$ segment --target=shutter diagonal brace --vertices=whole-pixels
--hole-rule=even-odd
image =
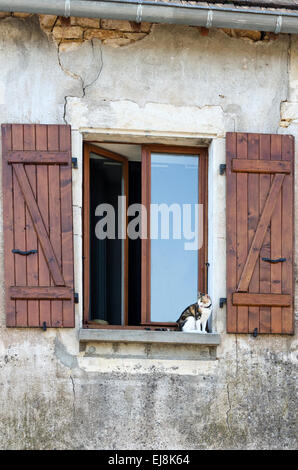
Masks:
[[[236,292],[248,292],[248,290],[252,275],[263,243],[267,228],[270,222],[277,200],[278,195],[281,189],[285,176],[285,174],[276,173],[274,177],[272,185],[267,198],[251,245],[246,262],[243,269]]]
[[[26,204],[30,213],[37,236],[40,243],[51,275],[56,286],[65,286],[65,282],[59,266],[51,243],[49,238],[40,212],[26,174],[24,168],[23,164],[12,164],[15,173]]]

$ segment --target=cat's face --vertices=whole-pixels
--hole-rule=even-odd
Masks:
[[[209,306],[211,303],[211,299],[209,295],[207,295],[209,294],[199,293],[198,298],[198,303],[199,307],[203,308]]]

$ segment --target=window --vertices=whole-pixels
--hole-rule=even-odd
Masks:
[[[84,315],[85,325],[92,328],[136,328],[157,327],[176,328],[176,320],[184,308],[196,299],[198,290],[205,291],[207,279],[207,149],[184,147],[170,147],[159,145],[148,146],[105,144],[91,145],[86,143],[84,155]],[[126,211],[133,205],[142,203],[145,210],[145,226],[151,237],[127,237],[127,226],[134,217]],[[202,240],[194,237],[195,223],[204,225]],[[189,224],[187,234],[183,225],[184,208],[187,204]],[[185,245],[189,243],[192,236],[192,249],[185,249]],[[114,222],[108,227],[109,211]],[[137,232],[141,233],[141,224],[136,224]],[[199,251],[196,243],[204,241]],[[200,209],[203,220],[198,221]],[[135,217],[141,214],[136,210]]]
[[[143,203],[147,210],[147,221],[148,233],[150,226],[151,238],[142,240],[142,324],[147,325],[151,324],[172,326],[175,321],[186,306],[196,299],[198,290],[205,293],[207,289],[207,162],[207,149],[155,146],[143,147],[142,160],[143,177],[142,196]],[[186,250],[184,246],[187,242],[184,230],[180,233],[174,234],[174,217],[168,208],[178,206],[178,211],[185,222],[185,214],[181,211],[186,203],[191,205],[192,215],[198,204],[202,205],[202,218],[198,223],[204,230],[202,239],[203,243],[200,249]],[[154,217],[154,227],[150,218],[153,213],[151,204],[159,205],[165,203],[168,216],[172,218],[169,229],[171,235],[169,239],[162,237],[162,222],[161,217]],[[176,225],[181,228],[183,223]]]

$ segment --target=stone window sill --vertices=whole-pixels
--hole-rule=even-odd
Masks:
[[[216,346],[220,344],[220,335],[216,333],[209,333],[205,334],[195,333],[187,333],[176,331],[157,331],[135,330],[127,330],[89,329],[80,329],[79,334],[79,341],[83,343],[91,342],[118,343],[146,343],[169,344],[192,345]]]

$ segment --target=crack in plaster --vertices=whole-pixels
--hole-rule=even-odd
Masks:
[[[68,98],[75,98],[84,99],[86,95],[86,90],[94,84],[99,78],[102,72],[104,64],[103,59],[103,51],[102,44],[100,44],[100,60],[99,58],[100,65],[97,73],[95,78],[89,83],[85,84],[84,80],[80,74],[75,73],[63,66],[60,53],[60,48],[62,41],[59,42],[57,49],[57,53],[58,63],[61,69],[64,73],[68,75],[72,78],[79,81],[82,88],[82,92],[81,96],[75,95],[64,95],[63,118],[64,124],[69,124],[66,118],[67,110]],[[214,105],[210,104],[206,104],[202,106],[196,105],[191,106],[199,110],[210,109],[220,109],[224,116],[231,118],[232,122],[233,122],[234,132],[236,131],[236,118],[232,114],[225,111],[222,105],[218,104]],[[109,101],[109,103],[114,103],[126,101],[130,102],[136,105],[140,108],[145,108],[147,104],[156,104],[158,105],[163,104],[168,105],[171,103],[162,103],[158,101],[151,101],[143,103],[139,103],[131,99],[109,99],[103,98],[103,101]],[[94,42],[92,38],[91,42],[92,50],[92,55],[94,50]],[[182,103],[181,105],[175,105],[176,108],[185,107]]]
[[[231,431],[229,419],[230,413],[232,408],[231,403],[230,397],[229,382],[227,382],[227,394],[229,407],[226,412],[226,423],[229,431],[231,434]]]
[[[60,362],[62,364],[66,367],[71,368],[69,369],[74,369],[78,367],[78,361],[76,356],[69,353],[66,348],[64,344],[56,337],[55,340],[55,355]]]
[[[83,99],[86,95],[86,89],[92,86],[99,78],[102,72],[103,68],[103,57],[102,44],[100,44],[100,61],[99,59],[100,64],[98,72],[93,80],[89,83],[85,84],[84,80],[81,75],[75,73],[68,69],[63,66],[60,53],[60,48],[62,41],[59,42],[57,49],[57,55],[58,63],[61,69],[64,73],[68,75],[72,78],[79,81],[82,88],[82,96],[70,95],[65,95],[64,97],[63,116],[63,120],[65,124],[69,124],[66,119],[67,107],[67,102],[68,98],[79,98]],[[92,53],[94,56],[94,43],[93,39],[91,41]]]
[[[238,354],[238,338],[236,333],[235,336],[235,363],[236,371],[235,369],[236,378],[238,378],[238,361],[239,363]]]
[[[287,77],[287,87],[286,96],[285,100],[281,100],[280,105],[280,120],[277,126],[276,134],[278,131],[280,127],[286,128],[295,120],[291,118],[283,118],[282,115],[282,107],[284,103],[288,103],[289,101],[290,78],[291,59],[292,41],[292,36],[290,33],[288,36],[287,61],[287,67],[286,71]]]
[[[70,379],[72,384],[73,398],[73,413],[75,416],[76,412],[76,399],[75,384],[74,379],[71,374],[70,377]]]

